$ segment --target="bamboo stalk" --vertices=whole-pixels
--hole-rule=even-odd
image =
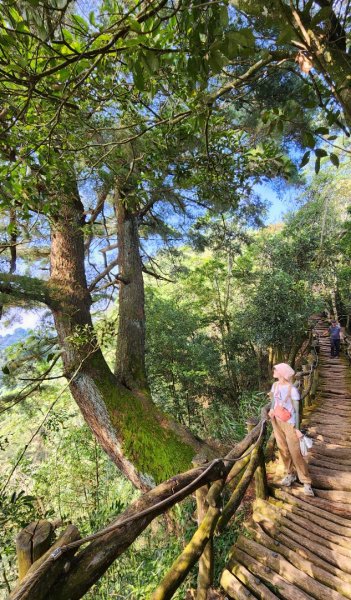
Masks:
[[[206,600],[208,591],[213,581],[213,539],[211,538],[206,545],[202,554],[199,560],[199,568],[197,582],[197,587],[196,600]],[[206,515],[207,510],[206,499],[209,486],[205,485],[197,490],[196,493],[197,511],[198,525],[200,526]]]
[[[229,500],[223,510],[221,517],[218,522],[217,529],[218,532],[222,532],[225,527],[236,511],[239,506],[250,483],[259,462],[259,451],[257,447],[252,451],[250,462]]]
[[[150,600],[166,600],[170,599],[181,584],[189,572],[201,555],[206,545],[214,532],[220,513],[218,508],[210,507],[204,519],[192,538],[181,554],[176,560],[162,581],[152,595]]]

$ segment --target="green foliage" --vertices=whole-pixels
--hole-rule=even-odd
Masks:
[[[71,2],[56,0],[1,3],[0,40],[2,51],[0,173],[1,302],[28,307],[46,301],[51,229],[70,201],[81,204],[81,219],[76,228],[77,239],[83,234],[87,256],[85,267],[88,286],[109,263],[95,257],[115,240],[116,202],[120,199],[138,222],[144,264],[151,251],[150,271],[158,264],[175,283],[147,284],[147,365],[152,395],[158,407],[200,436],[230,443],[243,437],[246,417],[258,414],[270,381],[268,351],[287,360],[305,336],[308,316],[333,297],[346,319],[350,320],[350,228],[345,209],[349,193],[342,140],[337,136],[348,108],[348,62],[343,60],[351,23],[346,18],[332,40],[336,16],[314,2],[296,4],[296,10],[309,35],[316,34],[325,58],[314,62],[313,78],[307,75],[314,44],[296,53],[296,25],[288,2],[239,0],[229,8],[226,2],[159,4],[144,1],[134,6],[113,0],[96,1],[88,17]],[[32,518],[56,516],[78,523],[82,534],[93,532],[121,512],[136,495],[91,437],[68,397],[63,397],[25,449],[51,402],[62,393],[51,381],[41,379],[57,360],[49,375],[59,379],[63,373],[54,334],[32,335],[8,351],[1,372],[5,392],[2,397],[1,476],[5,482],[15,468],[1,500],[2,561],[13,582],[13,533]],[[188,467],[194,451],[159,425],[160,414],[144,389],[144,404],[127,390],[117,392],[114,378],[98,381],[113,413],[113,422],[123,435],[125,452],[140,471],[158,482]],[[146,598],[192,531],[189,509],[176,513],[182,530],[164,541],[162,524],[153,536],[146,534],[120,559],[87,596]],[[264,207],[253,195],[254,184],[266,178],[296,179],[300,151],[302,168],[313,159],[316,176],[307,188],[302,207],[280,227],[256,231],[263,225]],[[69,340],[76,349],[98,341],[112,366],[115,356],[117,311],[102,314],[106,297],[116,298],[112,269],[92,290],[95,324],[78,328]],[[155,244],[178,243],[177,251],[154,254]],[[33,387],[27,400],[17,381],[24,378],[23,387]],[[324,168],[328,160],[339,170],[337,176]],[[229,540],[217,542],[224,557]],[[191,221],[193,225],[186,247],[185,233]],[[176,597],[184,597],[187,581]]]
[[[13,489],[0,495],[0,567],[11,582],[15,577],[17,565],[16,566],[14,547],[14,540],[19,530],[24,527],[30,522],[37,518],[37,510],[35,504],[37,498],[33,495],[28,494],[22,489]],[[0,582],[0,597],[4,599],[8,590],[3,579]]]
[[[199,402],[205,393],[210,394],[220,370],[220,354],[213,341],[205,332],[201,315],[186,303],[175,304],[173,299],[165,297],[158,293],[156,288],[152,287],[147,289],[147,316],[148,328],[146,356],[153,397],[163,410],[168,411],[182,423],[197,428],[201,419],[201,411]]]
[[[294,340],[305,333],[307,326],[307,319],[314,311],[315,305],[308,286],[302,281],[297,281],[283,271],[275,270],[271,274],[266,273],[257,286],[253,298],[253,303],[247,314],[248,320],[255,324],[253,334],[262,346],[273,347],[283,351],[286,358]]]
[[[118,474],[115,467],[98,446],[66,394],[55,408],[28,449],[1,497],[0,511],[1,527],[1,558],[9,580],[13,581],[16,575],[14,540],[18,531],[30,522],[39,518],[60,518],[65,522],[73,520],[78,526],[83,535],[95,531],[103,526],[129,504],[136,495],[130,483]],[[1,478],[4,483],[9,472],[23,448],[42,419],[42,413],[46,410],[58,392],[56,385],[52,384],[44,392],[33,395],[31,399],[23,401],[11,410],[2,416],[2,431],[7,434],[8,442],[2,445]]]
[[[1,567],[5,569],[9,582],[13,584],[16,577],[16,567],[14,541],[18,531],[30,522],[39,518],[62,519],[64,523],[71,522],[77,525],[82,535],[88,535],[103,527],[125,509],[139,495],[120,473],[97,444],[74,407],[70,398],[66,395],[47,421],[45,426],[29,448],[26,459],[21,462],[12,481],[1,498],[0,509],[1,535]],[[167,570],[195,529],[191,517],[194,508],[191,502],[171,510],[177,521],[177,531],[164,537],[164,524],[162,518],[153,526],[152,531],[146,531],[111,568],[86,597],[105,600],[113,594],[122,599],[127,594],[134,598],[146,598],[154,588],[162,573]],[[14,446],[19,448],[30,435],[30,431],[41,418],[41,411],[46,409],[57,390],[51,389],[19,405],[3,418],[2,428],[9,432],[9,440],[2,438],[1,450],[7,452],[0,467],[4,477]],[[179,600],[185,592],[187,581],[178,593]]]
[[[162,577],[170,567],[173,561],[181,552],[184,541],[183,536],[179,537],[171,534],[165,537],[162,523],[159,523],[159,530],[152,534],[146,534],[134,544],[114,563],[105,576],[92,589],[85,597],[89,600],[109,600],[112,596],[118,599],[131,598],[138,600],[143,600],[151,595],[156,588]],[[190,576],[173,597],[177,600],[182,600],[191,579]]]
[[[7,556],[11,557],[13,553],[12,545],[14,537],[19,528],[23,528],[35,518],[36,512],[35,502],[36,497],[32,495],[26,494],[24,490],[16,491],[16,490],[9,493],[5,493],[0,496],[0,512],[1,540],[1,547],[4,554],[3,559]]]

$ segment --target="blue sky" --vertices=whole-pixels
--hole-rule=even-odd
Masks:
[[[284,215],[288,212],[297,208],[296,200],[299,195],[299,191],[293,186],[281,185],[277,190],[276,187],[267,183],[263,183],[255,185],[255,192],[260,195],[262,199],[266,200],[270,204],[265,222],[266,225],[277,223],[282,221]]]
[[[283,215],[287,212],[287,208],[286,201],[281,199],[273,192],[270,192],[270,198],[271,204],[266,220],[266,224],[275,223],[282,221]]]
[[[268,201],[270,205],[265,222],[267,225],[277,223],[282,221],[284,214],[296,207],[296,198],[299,194],[294,186],[286,186],[284,183],[277,188],[274,184],[266,183],[262,183],[255,186],[255,192],[260,195],[263,199]],[[4,319],[0,323],[0,336],[13,333],[16,329],[21,327],[26,328],[31,328],[35,329],[38,325],[43,313],[41,309],[33,310],[26,310],[15,308],[9,311]]]

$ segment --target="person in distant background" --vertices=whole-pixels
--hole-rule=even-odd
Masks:
[[[332,320],[329,329],[331,348],[331,357],[339,357],[340,349],[340,334],[341,328],[340,326],[336,320]]]

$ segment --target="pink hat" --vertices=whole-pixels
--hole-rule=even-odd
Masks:
[[[288,381],[294,376],[295,372],[287,363],[280,363],[276,365],[274,365],[274,368],[279,375]]]

